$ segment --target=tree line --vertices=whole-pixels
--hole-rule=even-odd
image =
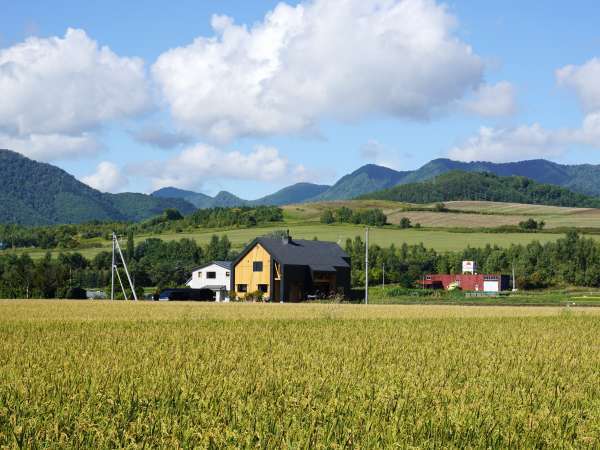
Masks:
[[[563,238],[543,244],[537,241],[524,245],[511,245],[508,249],[490,245],[480,248],[468,248],[453,252],[438,252],[421,244],[384,247],[372,244],[369,249],[370,267],[368,276],[371,285],[381,283],[384,269],[386,283],[396,283],[408,288],[414,288],[423,275],[429,273],[460,273],[462,260],[476,260],[481,273],[508,274],[515,268],[518,288],[535,289],[565,285],[600,287],[600,244],[593,239],[581,237],[576,231],[569,231]],[[18,256],[13,254],[0,255],[0,298],[79,298],[84,288],[109,289],[111,273],[111,252],[101,252],[90,260],[78,253],[62,253],[55,257],[48,253],[42,259],[34,260],[26,254]],[[233,260],[236,255],[227,236],[213,236],[206,245],[198,245],[195,240],[183,239],[168,242],[155,238],[144,240],[134,246],[131,232],[123,249],[136,288],[155,287],[157,292],[167,287],[183,286],[195,267],[214,260]],[[357,287],[363,286],[365,281],[364,262],[365,247],[362,238],[346,240],[345,250],[351,258],[352,284]]]
[[[370,261],[369,280],[371,284],[381,283],[384,269],[386,282],[399,284],[408,288],[416,287],[423,274],[452,274],[461,273],[463,260],[472,260],[477,261],[480,273],[501,274],[510,274],[514,265],[518,287],[524,289],[536,289],[566,285],[589,287],[600,287],[600,243],[590,238],[584,238],[574,231],[569,231],[563,238],[543,244],[537,241],[524,245],[512,245],[507,248],[488,245],[481,248],[467,248],[461,251],[449,252],[438,252],[434,249],[426,248],[423,244],[394,246],[383,248],[375,244],[369,247],[369,257]],[[365,279],[364,267],[365,251],[364,242],[358,237],[353,240],[347,240],[345,250],[352,259],[352,278],[354,286],[363,286]]]
[[[42,259],[36,260],[25,254],[19,256],[12,254],[0,255],[0,298],[80,298],[85,295],[84,289],[92,288],[106,291],[110,288],[112,256],[111,252],[103,251],[90,260],[78,253],[61,253],[54,258],[49,251]],[[141,293],[145,287],[156,287],[157,292],[167,287],[184,286],[193,268],[213,260],[231,260],[237,255],[231,249],[231,244],[227,236],[220,237],[215,235],[206,245],[198,245],[195,240],[189,239],[168,242],[155,238],[144,240],[134,246],[132,233],[129,233],[124,250],[124,254],[135,286]]]
[[[359,224],[374,226],[384,226],[387,222],[387,217],[381,209],[375,208],[363,210],[355,210],[345,207],[334,209],[327,208],[321,213],[320,222],[326,224],[338,223]]]
[[[93,221],[88,223],[50,226],[30,227],[15,225],[0,224],[0,250],[4,248],[24,248],[61,249],[69,250],[103,246],[101,241],[110,240],[113,231],[121,235],[131,232],[136,234],[147,233],[161,234],[167,232],[179,232],[202,228],[250,227],[266,223],[283,221],[283,211],[280,207],[262,206],[255,207],[215,208],[198,210],[187,216],[183,216],[177,209],[167,209],[162,214],[147,220],[135,223],[127,222],[111,222]]]

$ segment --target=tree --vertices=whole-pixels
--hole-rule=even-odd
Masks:
[[[126,254],[126,258],[129,263],[133,260],[134,256],[135,249],[134,244],[134,234],[132,229],[129,229],[127,233]]]
[[[320,222],[326,224],[330,224],[335,222],[335,218],[333,212],[329,209],[327,209],[322,212],[320,219]]]
[[[402,217],[399,222],[400,228],[405,229],[409,228],[411,227],[411,223],[410,219],[406,217]]]

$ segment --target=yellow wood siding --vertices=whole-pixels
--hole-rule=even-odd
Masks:
[[[246,284],[248,293],[258,291],[258,284],[264,284],[268,287],[267,292],[263,294],[265,298],[269,297],[271,292],[270,280],[271,268],[271,256],[260,244],[256,244],[243,259],[238,262],[234,269],[235,273],[235,284],[234,288],[238,297],[244,297],[245,293],[238,291],[238,285],[242,284]],[[263,268],[262,272],[253,272],[253,263],[259,261],[263,263]]]

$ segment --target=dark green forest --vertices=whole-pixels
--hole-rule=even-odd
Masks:
[[[34,226],[71,223],[81,223],[94,220],[109,221],[138,221],[160,214],[167,208],[175,208],[185,214],[192,213],[196,209],[189,203],[180,199],[167,199],[132,193],[112,194],[103,193],[91,188],[63,170],[51,165],[34,161],[10,150],[0,150],[0,178],[3,183],[0,192],[0,223],[8,223]]]
[[[438,176],[429,181],[401,185],[388,189],[364,195],[358,198],[388,200],[412,203],[429,203],[460,200],[476,200],[572,207],[600,207],[600,199],[573,192],[567,189],[552,184],[542,184],[527,178],[518,176],[503,177],[490,173],[453,171]]]

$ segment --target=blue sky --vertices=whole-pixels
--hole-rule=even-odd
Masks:
[[[320,0],[288,3],[289,9],[274,1],[82,2],[0,1],[4,22],[0,34],[0,141],[0,146],[14,149],[35,159],[54,163],[102,191],[149,191],[168,184],[213,194],[224,189],[246,198],[255,198],[300,180],[327,183],[371,161],[401,170],[414,169],[436,157],[475,160],[511,161],[541,157],[564,163],[600,163],[600,4],[592,1],[496,2],[412,0]]]

